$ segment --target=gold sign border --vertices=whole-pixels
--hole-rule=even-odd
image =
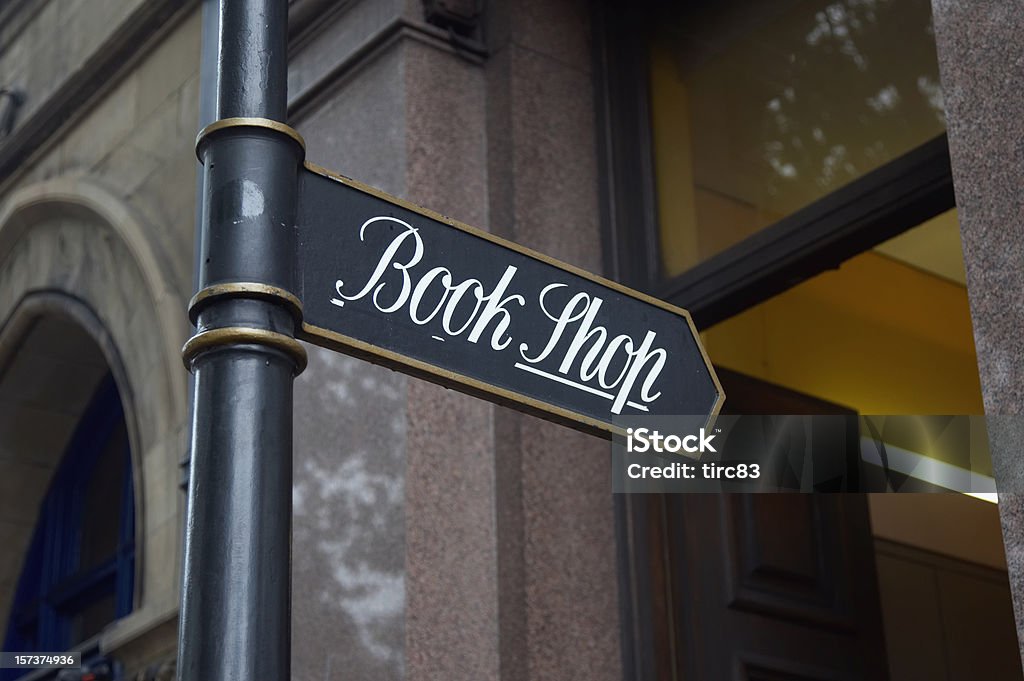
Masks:
[[[391,368],[399,368],[418,377],[448,387],[456,384],[467,393],[608,439],[614,434],[625,435],[621,428],[567,409],[454,372],[433,365],[332,331],[303,322],[298,337],[305,341]],[[725,394],[688,311],[561,261],[399,198],[305,160],[304,167],[311,172],[421,215],[578,276],[632,298],[660,308],[685,319],[691,334],[719,395],[704,427],[711,428],[725,401]]]

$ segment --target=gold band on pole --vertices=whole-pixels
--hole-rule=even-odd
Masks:
[[[306,351],[300,342],[286,335],[269,330],[244,327],[223,327],[201,332],[189,339],[182,348],[182,358],[186,368],[192,371],[192,362],[199,354],[214,348],[230,345],[250,344],[267,346],[284,353],[294,360],[296,366],[295,375],[300,374],[306,367],[308,359]]]
[[[233,117],[216,121],[205,127],[197,134],[195,145],[196,156],[202,164],[201,145],[205,138],[216,131],[233,127],[254,127],[268,129],[281,133],[289,137],[299,145],[305,155],[306,145],[302,136],[293,128],[283,123],[269,119],[253,117]]]
[[[190,301],[188,307],[188,315],[193,324],[197,323],[197,318],[200,308],[217,298],[234,298],[238,297],[277,300],[283,302],[289,309],[297,324],[301,323],[303,307],[301,302],[297,296],[287,290],[266,284],[254,282],[231,282],[211,285],[196,293]]]

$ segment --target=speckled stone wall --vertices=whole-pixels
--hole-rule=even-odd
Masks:
[[[499,540],[500,609],[502,679],[571,679],[604,680],[622,679],[613,503],[610,487],[610,449],[607,442],[506,410],[496,410],[496,477],[499,494],[496,520]],[[601,273],[601,262],[593,75],[591,71],[591,4],[580,0],[520,0],[493,4],[487,33],[491,55],[488,65],[488,162],[491,224],[502,236],[592,272]]]
[[[404,375],[331,351],[309,346],[309,367],[295,382],[292,601],[292,680],[297,681],[396,681],[405,677],[405,499],[407,379]],[[405,78],[408,46],[399,40],[353,63],[345,75],[316,103],[291,119],[307,142],[309,160],[401,196],[405,191]],[[338,48],[334,60],[343,59],[353,47],[343,41],[345,29],[373,33],[378,24],[362,21],[359,11],[372,8],[382,14],[382,2],[356,4],[320,37]],[[301,85],[332,66],[326,46],[315,42],[293,56],[290,96],[301,94]],[[322,69],[312,56],[317,56],[327,64]]]
[[[608,445],[604,441],[410,379],[406,490],[407,566],[406,654],[408,680],[544,679],[601,681],[621,678],[616,563]],[[412,46],[407,70],[409,198],[591,271],[600,271],[601,249],[598,219],[596,148],[587,2],[534,0],[487,3],[487,59],[476,65],[449,51],[425,44]]]
[[[1024,96],[1020,93],[1024,78],[1024,17],[1020,3],[1003,0],[932,0],[942,82],[973,325],[986,413],[990,415],[1024,415],[1024,143]],[[1000,494],[1000,510],[1019,640],[1024,639],[1024,494]],[[1024,473],[1024,440],[1004,430],[991,439],[997,487],[1018,489]]]
[[[296,475],[293,586],[293,676],[298,679],[333,678],[469,681],[546,679],[600,681],[621,678],[616,561],[607,443],[431,384],[312,348],[309,369],[296,381]],[[299,102],[326,80],[333,82],[295,112],[293,122],[306,137],[311,160],[425,206],[596,272],[601,263],[587,4],[548,0],[488,3],[487,57],[452,50],[445,34],[423,24],[420,1],[361,0],[348,6],[331,25],[291,57],[291,96]]]

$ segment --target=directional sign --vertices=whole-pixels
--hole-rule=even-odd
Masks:
[[[303,309],[302,339],[593,433],[609,437],[631,415],[699,415],[713,418],[725,398],[688,314],[683,310],[418,207],[308,163],[301,172],[298,211],[300,280]]]

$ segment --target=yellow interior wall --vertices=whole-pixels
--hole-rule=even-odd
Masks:
[[[827,272],[707,330],[702,336],[714,363],[851,407],[863,414],[982,414],[983,410],[966,290],[962,287],[874,252],[866,252],[844,263],[837,271]]]

